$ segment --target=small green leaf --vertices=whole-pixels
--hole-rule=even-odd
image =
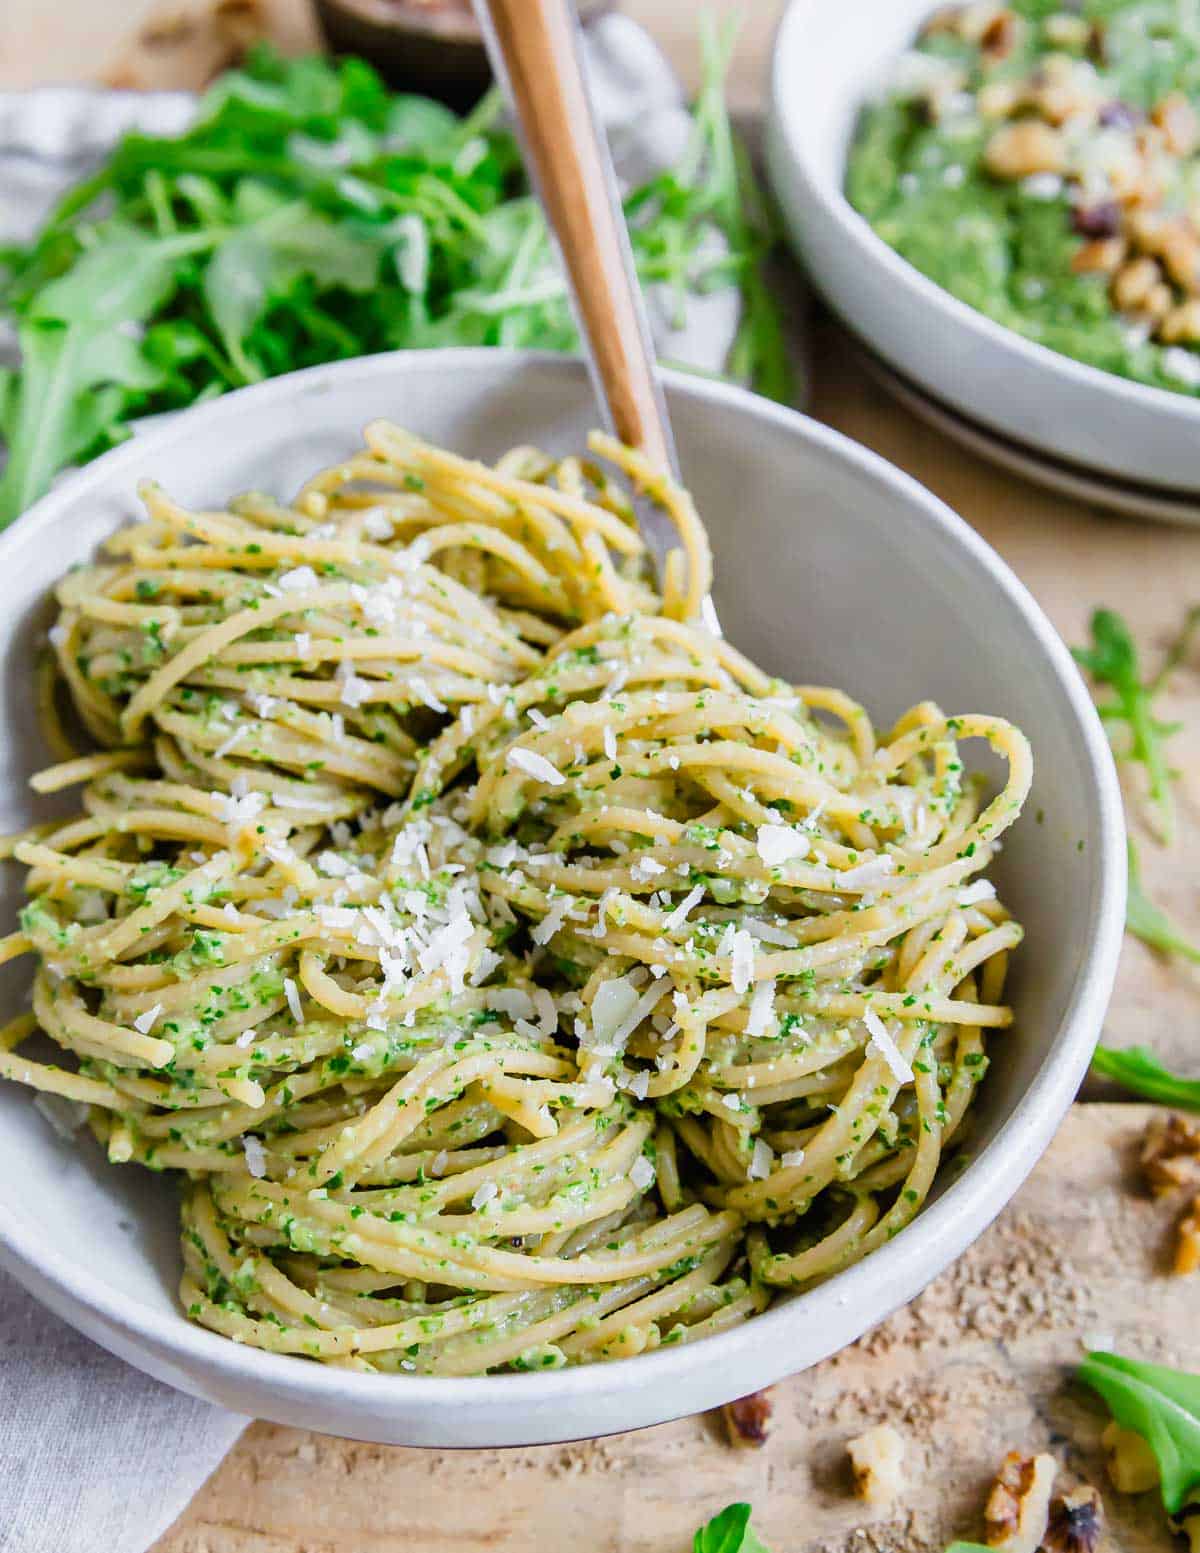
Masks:
[[[1175,954],[1200,964],[1200,949],[1185,938],[1180,930],[1167,914],[1146,895],[1142,887],[1139,858],[1131,840],[1128,844],[1128,886],[1126,916],[1126,924],[1128,931],[1151,947],[1165,954]]]
[[[142,319],[159,306],[172,288],[175,269],[181,259],[212,246],[216,235],[209,232],[160,238],[133,232],[110,240],[85,253],[69,271],[44,287],[35,299],[27,315],[33,319],[86,324],[94,331]]]
[[[1078,1377],[1102,1396],[1115,1420],[1123,1427],[1141,1435],[1153,1451],[1160,1469],[1162,1498],[1169,1515],[1178,1514],[1190,1492],[1200,1484],[1200,1376],[1140,1362],[1103,1352],[1092,1352],[1078,1369]]]
[[[1100,1046],[1093,1056],[1093,1067],[1096,1073],[1120,1084],[1131,1091],[1163,1104],[1176,1105],[1200,1111],[1200,1079],[1188,1079],[1175,1074],[1163,1066],[1149,1049],[1139,1046],[1118,1050]]]
[[[692,1553],[770,1553],[750,1526],[751,1506],[747,1503],[735,1503],[726,1507],[695,1533]]]
[[[1125,723],[1130,741],[1123,757],[1143,765],[1147,773],[1149,797],[1157,812],[1161,839],[1168,843],[1174,835],[1174,808],[1171,777],[1164,750],[1165,731],[1153,716],[1153,701],[1164,679],[1143,683],[1137,647],[1125,621],[1117,612],[1102,607],[1093,613],[1090,624],[1092,643],[1088,647],[1072,649],[1074,657],[1097,681],[1115,691],[1116,703],[1098,708],[1107,721]]]

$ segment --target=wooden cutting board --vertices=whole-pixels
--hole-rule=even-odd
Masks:
[[[780,1553],[939,1553],[951,1537],[976,1535],[989,1476],[1006,1449],[1051,1448],[1065,1468],[1101,1485],[1099,1407],[1068,1379],[1086,1337],[1144,1357],[1200,1369],[1199,1281],[1169,1276],[1171,1233],[1178,1206],[1146,1198],[1132,1163],[1151,1107],[1089,1102],[1075,1106],[1051,1150],[998,1224],[916,1302],[845,1353],[777,1388],[774,1434],[761,1452],[732,1451],[714,1417],[699,1417],[586,1445],[458,1454],[373,1447],[255,1424],[154,1553],[473,1553],[477,1548],[549,1553],[684,1553],[694,1528],[729,1500],[750,1499],[761,1535]],[[1081,642],[1092,607],[1107,602],[1125,613],[1153,667],[1200,593],[1200,532],[1135,524],[1043,492],[956,449],[885,396],[860,368],[833,324],[821,323],[814,337],[814,413],[912,473],[967,517],[1013,566],[1069,642]],[[0,27],[0,85],[17,86],[102,73],[120,85],[197,87],[263,30],[292,51],[310,46],[315,36],[304,0],[63,0],[6,0]],[[1200,971],[1164,963],[1134,941],[1126,942],[1105,1037],[1116,1046],[1146,1041],[1175,1066],[1200,1072]],[[1185,723],[1171,748],[1182,773],[1179,844],[1170,851],[1143,846],[1146,886],[1190,930],[1200,935],[1193,863],[1200,826],[1200,655],[1178,672],[1161,710]],[[844,1442],[863,1427],[886,1419],[906,1435],[910,1471],[903,1502],[889,1512],[868,1512],[852,1497]],[[717,0],[746,23],[730,83],[739,111],[757,110],[778,0]],[[627,0],[624,6],[659,38],[687,81],[695,81],[694,9],[670,0]],[[1112,1549],[1167,1549],[1170,1540],[1153,1493],[1134,1500],[1106,1493]],[[1135,780],[1128,794],[1136,824],[1140,798]]]

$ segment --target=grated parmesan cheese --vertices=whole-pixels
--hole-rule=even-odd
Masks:
[[[629,1172],[629,1180],[639,1192],[643,1192],[653,1185],[656,1179],[656,1172],[654,1164],[644,1155],[640,1154],[633,1163]]]
[[[774,1004],[776,992],[776,984],[774,979],[757,984],[751,997],[746,1024],[746,1033],[752,1037],[763,1036],[774,1023]]]
[[[787,825],[766,824],[759,827],[757,832],[756,849],[761,860],[769,867],[775,867],[807,855],[810,849],[810,842],[807,836]]]
[[[748,1179],[753,1180],[765,1179],[770,1176],[774,1157],[773,1151],[763,1139],[759,1138],[755,1140],[748,1169]]]
[[[250,1175],[258,1179],[265,1177],[267,1168],[265,1151],[263,1143],[257,1136],[250,1134],[244,1134],[241,1139],[247,1167]]]
[[[283,978],[283,989],[289,1012],[297,1025],[301,1024],[303,1019],[302,1010],[298,989],[294,980],[290,978]]]
[[[867,1049],[882,1057],[895,1079],[902,1084],[912,1082],[914,1075],[912,1068],[905,1060],[886,1027],[872,1008],[868,1007],[864,1012],[863,1021],[870,1035]]]
[[[385,541],[391,539],[394,533],[394,523],[385,509],[378,507],[367,509],[363,516],[363,529],[368,538],[378,541]]]
[[[551,786],[559,786],[564,784],[567,778],[547,759],[536,752],[514,745],[508,749],[506,756],[506,764],[541,782]]]
[[[157,1002],[151,1008],[136,1016],[133,1021],[134,1029],[144,1035],[150,1032],[163,1010],[163,1005]]]
[[[739,929],[730,936],[731,982],[734,991],[739,994],[744,993],[749,988],[754,976],[755,950],[755,939],[746,929]]]
[[[249,731],[248,727],[243,724],[235,729],[214,751],[215,757],[219,759],[225,757],[239,744]]]
[[[703,899],[704,893],[703,886],[697,885],[691,889],[684,898],[664,920],[663,926],[668,931],[673,931],[683,926],[690,912]]]
[[[409,682],[412,690],[423,704],[431,710],[440,714],[448,713],[448,707],[430,688],[424,678],[414,675]]]
[[[474,1210],[479,1210],[485,1208],[487,1204],[497,1197],[499,1193],[499,1187],[496,1181],[488,1180],[481,1183],[476,1189],[471,1200],[471,1205]]]
[[[869,858],[856,866],[835,875],[832,887],[836,890],[866,891],[884,882],[893,872],[895,867],[894,858],[888,854],[881,854]]]

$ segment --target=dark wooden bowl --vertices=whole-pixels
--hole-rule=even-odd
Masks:
[[[491,82],[491,74],[477,23],[468,0],[314,0],[318,22],[330,51],[339,54],[355,54],[369,61],[394,88],[430,95],[462,111],[475,104]],[[577,7],[584,21],[613,8],[614,0],[577,0]]]

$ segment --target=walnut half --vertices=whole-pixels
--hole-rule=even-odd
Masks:
[[[985,1539],[988,1546],[1009,1553],[1036,1553],[1048,1527],[1050,1500],[1057,1468],[1056,1460],[1048,1454],[1026,1456],[1011,1450],[1003,1459],[985,1509]]]
[[[721,1409],[730,1443],[740,1448],[760,1448],[766,1443],[770,1433],[773,1408],[769,1388],[724,1405]]]
[[[1148,1185],[1158,1196],[1178,1188],[1200,1188],[1200,1123],[1171,1112],[1167,1116],[1156,1115],[1148,1124],[1144,1137],[1140,1159],[1143,1172]]]
[[[848,1441],[847,1446],[858,1496],[869,1503],[879,1505],[888,1504],[896,1499],[903,1484],[902,1471],[905,1447],[903,1438],[891,1425],[881,1424]]]

